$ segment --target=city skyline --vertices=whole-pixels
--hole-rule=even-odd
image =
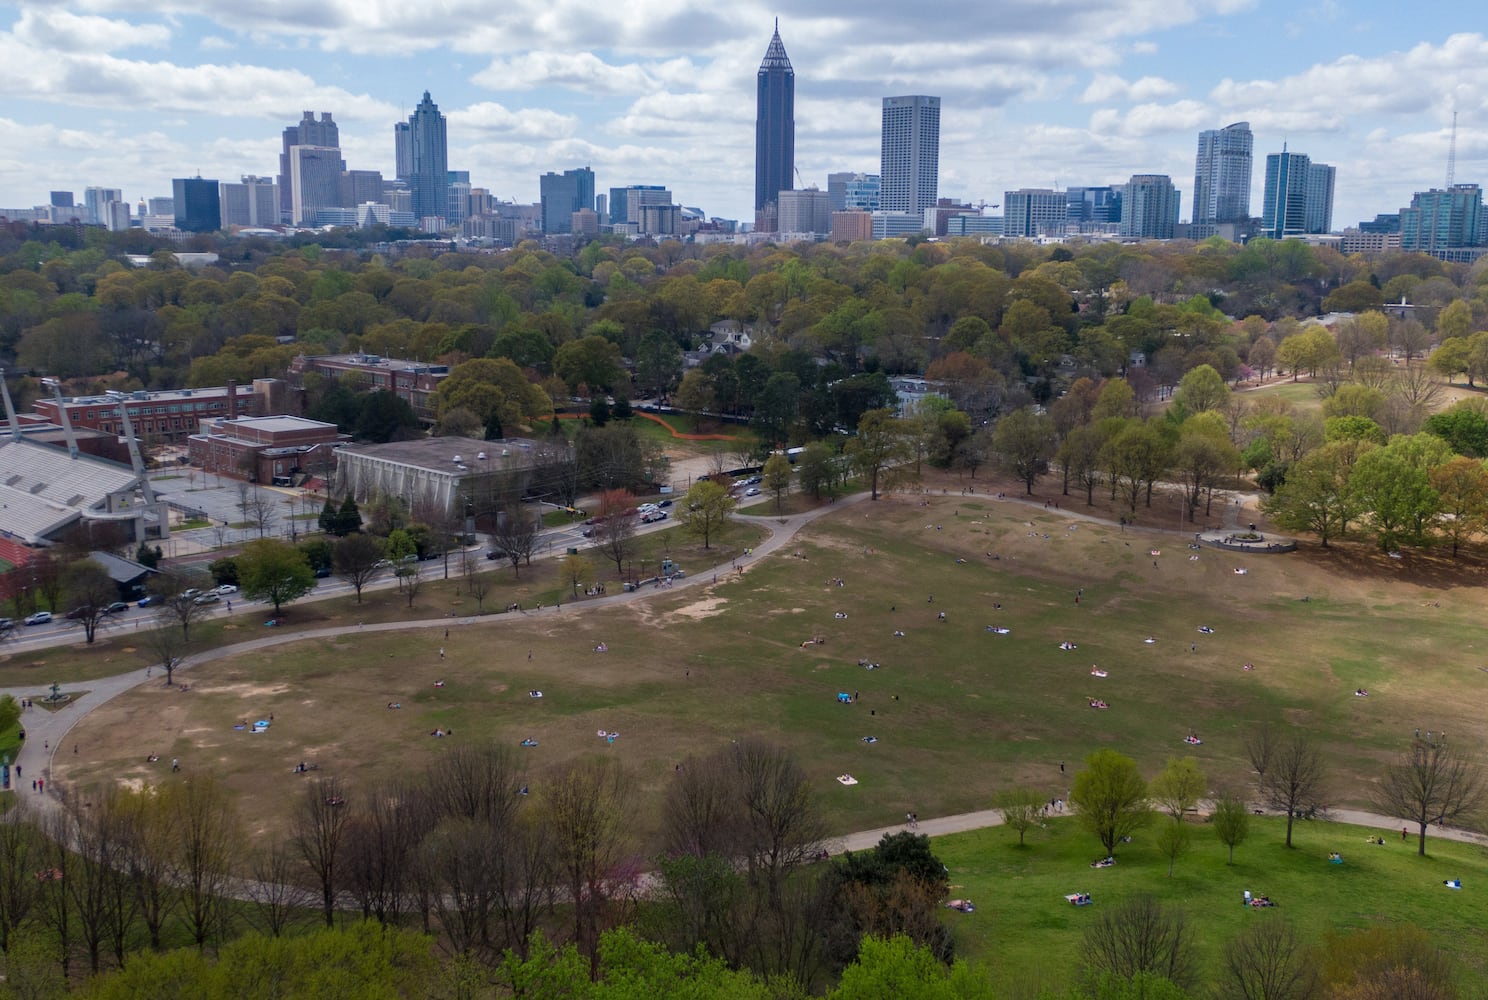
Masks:
[[[1460,111],[1456,180],[1488,182],[1488,37],[1452,31],[1461,9],[1430,0],[1401,12],[1379,2],[1311,9],[1259,0],[1196,0],[1158,7],[1125,0],[1097,16],[1026,1],[999,9],[953,5],[935,19],[896,5],[871,1],[831,16],[743,3],[723,10],[688,1],[640,22],[618,11],[580,12],[569,0],[495,10],[473,0],[454,0],[436,15],[394,6],[364,10],[333,2],[315,11],[279,1],[251,9],[216,0],[74,0],[0,5],[0,75],[10,99],[0,121],[10,154],[0,160],[0,204],[45,204],[49,190],[120,187],[128,201],[169,194],[171,177],[275,174],[282,130],[308,107],[334,113],[347,165],[397,176],[389,124],[407,117],[422,90],[434,91],[448,119],[449,160],[498,197],[534,203],[541,173],[590,163],[603,187],[658,182],[713,215],[751,220],[755,73],[777,12],[795,71],[796,164],[807,183],[825,188],[829,171],[872,172],[878,160],[880,101],[891,94],[930,93],[944,98],[939,194],[996,203],[1005,189],[1121,183],[1134,173],[1168,173],[1182,192],[1182,218],[1192,218],[1194,143],[1197,132],[1249,120],[1257,163],[1287,142],[1324,162],[1344,164],[1333,204],[1335,229],[1409,204],[1412,192],[1443,185],[1452,110]],[[1252,214],[1262,194],[1259,175],[1252,182]]]

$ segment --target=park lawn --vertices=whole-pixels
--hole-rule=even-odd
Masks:
[[[256,824],[281,831],[289,804],[281,782],[261,781],[308,756],[365,792],[432,759],[450,742],[426,735],[439,726],[461,739],[540,740],[530,753],[535,793],[544,770],[591,752],[620,755],[637,781],[637,854],[650,855],[660,800],[678,762],[743,738],[764,738],[791,748],[816,789],[833,833],[885,826],[912,809],[925,818],[986,808],[998,792],[1016,783],[1067,799],[1069,775],[1092,750],[1108,746],[1132,755],[1150,776],[1171,756],[1193,754],[1215,787],[1249,785],[1244,737],[1258,723],[1309,727],[1324,747],[1338,804],[1365,804],[1368,784],[1420,726],[1478,745],[1483,738],[1482,595],[1466,575],[1422,582],[1401,575],[1416,567],[1343,548],[1330,555],[1248,556],[1185,549],[1185,538],[1075,520],[1062,512],[985,497],[903,497],[847,506],[809,526],[784,550],[734,575],[723,552],[671,551],[692,577],[719,561],[719,582],[572,614],[496,615],[453,627],[443,662],[432,632],[357,634],[238,656],[192,673],[190,694],[143,688],[92,714],[77,732],[97,752],[61,762],[63,780],[160,780],[139,763],[151,751],[226,772]],[[232,733],[231,722],[275,713],[277,722],[266,737]],[[421,594],[414,618],[442,606]],[[595,738],[599,728],[624,734],[613,746]],[[641,537],[652,547],[673,544],[659,533]],[[848,789],[834,779],[846,771],[860,780]]]
[[[1253,921],[1284,918],[1295,923],[1306,939],[1316,941],[1329,931],[1344,933],[1376,925],[1415,925],[1424,928],[1461,963],[1462,984],[1481,982],[1488,973],[1488,934],[1482,922],[1482,903],[1470,895],[1472,885],[1488,884],[1488,861],[1481,847],[1438,839],[1428,841],[1428,857],[1416,856],[1414,835],[1404,844],[1392,831],[1320,822],[1299,822],[1294,829],[1294,849],[1286,849],[1283,819],[1253,817],[1249,838],[1235,851],[1235,864],[1226,864],[1227,850],[1208,825],[1192,823],[1190,848],[1167,878],[1167,861],[1154,846],[1157,818],[1118,851],[1114,868],[1092,870],[1088,863],[1104,854],[1098,841],[1067,816],[1029,833],[1026,847],[1019,847],[1016,832],[1000,827],[935,838],[932,848],[949,869],[950,896],[974,901],[975,914],[946,913],[947,922],[956,929],[958,953],[986,963],[1005,984],[1039,982],[1058,988],[1071,985],[1084,931],[1104,907],[1143,893],[1183,909],[1196,940],[1205,982],[1217,982],[1225,945]],[[1269,911],[1242,907],[1243,891],[1267,895],[1277,906]],[[1076,908],[1062,898],[1074,892],[1089,892],[1093,905]],[[1466,888],[1453,892],[1442,884],[1447,878],[1460,878]],[[1365,835],[1383,834],[1385,845],[1365,844]],[[1343,855],[1342,866],[1327,862],[1331,851]]]

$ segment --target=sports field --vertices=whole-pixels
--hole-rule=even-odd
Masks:
[[[1169,755],[1194,754],[1215,786],[1246,782],[1243,743],[1247,728],[1264,721],[1311,727],[1327,747],[1338,803],[1364,804],[1368,784],[1417,727],[1479,742],[1485,729],[1476,711],[1488,686],[1479,628],[1483,601],[1439,564],[1402,565],[1365,555],[1245,556],[1187,549],[1186,536],[1129,531],[1010,501],[902,497],[845,508],[809,526],[792,545],[739,577],[668,592],[631,606],[483,620],[441,632],[350,634],[222,661],[189,675],[190,692],[142,687],[93,714],[75,732],[81,753],[59,756],[59,780],[170,780],[146,754],[224,772],[243,797],[244,815],[265,832],[283,828],[292,766],[307,759],[366,793],[397,772],[419,768],[455,740],[537,741],[527,753],[535,783],[545,767],[583,753],[616,754],[657,798],[679,762],[743,735],[763,737],[791,746],[817,781],[833,828],[843,832],[892,823],[910,809],[925,817],[986,808],[998,790],[1021,783],[1067,799],[1069,774],[1087,752],[1106,745],[1130,753],[1152,774]],[[232,729],[274,716],[267,734]]]

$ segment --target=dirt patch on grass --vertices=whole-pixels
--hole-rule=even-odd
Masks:
[[[235,694],[243,698],[256,698],[269,697],[289,693],[290,687],[286,684],[280,684],[268,686],[245,684],[220,684],[212,685],[194,688],[204,693],[221,694]]]
[[[714,597],[693,603],[677,609],[668,616],[696,620],[701,620],[717,616],[722,613],[728,602],[723,598]]]

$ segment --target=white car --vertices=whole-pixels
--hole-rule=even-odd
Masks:
[[[761,494],[762,490],[758,487],[751,487],[745,491],[745,496],[756,496]]]
[[[197,605],[207,605],[217,603],[221,601],[221,596],[214,592],[207,592],[193,599],[193,603]]]
[[[239,590],[238,586],[231,584],[222,584],[214,588],[213,592],[222,595],[227,595],[236,594]]]
[[[51,612],[43,611],[39,611],[27,616],[24,620],[24,625],[31,626],[43,624],[52,622],[53,617]]]

